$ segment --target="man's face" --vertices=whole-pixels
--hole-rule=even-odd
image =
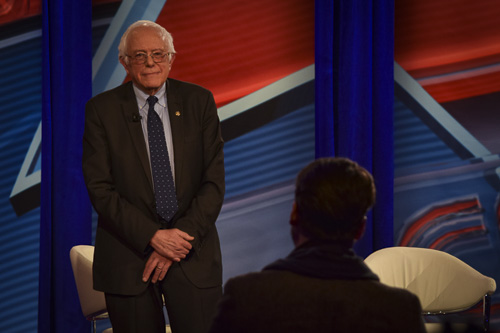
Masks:
[[[154,52],[159,52],[168,53],[167,47],[157,31],[148,27],[142,27],[134,30],[129,34],[126,53],[129,56],[128,59],[120,58],[120,61],[136,86],[148,95],[153,95],[159,90],[161,86],[166,80],[169,74],[174,58],[173,56],[170,61],[168,55],[163,62],[155,63],[150,55]],[[144,53],[148,55],[144,64],[140,64],[134,63],[133,57],[139,53]]]

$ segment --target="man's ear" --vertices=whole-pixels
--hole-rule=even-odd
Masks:
[[[295,246],[299,246],[304,243],[308,241],[308,237],[306,236],[302,233],[302,229],[300,226],[298,215],[298,210],[296,204],[294,200],[291,213],[290,218],[291,233],[292,239],[295,245]]]
[[[357,240],[359,240],[363,235],[366,229],[367,218],[368,217],[364,216],[361,223],[359,227],[356,231],[354,235],[354,239]]]
[[[172,53],[169,57],[169,70],[171,70],[172,66],[173,63],[176,57],[176,53]]]
[[[129,74],[128,65],[125,60],[124,57],[119,57],[119,61],[122,65],[123,66],[127,73],[128,76]]]
[[[298,224],[298,219],[297,206],[295,201],[294,200],[292,207],[290,218],[290,225],[293,226],[297,226]]]

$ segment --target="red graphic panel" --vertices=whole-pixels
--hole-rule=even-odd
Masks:
[[[156,21],[173,34],[175,47],[177,54],[170,77],[196,83],[211,89],[219,107],[253,92],[314,63],[314,1],[306,0],[259,0],[240,2],[229,0],[208,1],[198,0],[183,1],[168,0]]]
[[[429,92],[434,99],[441,103],[477,96],[499,91],[500,73],[500,29],[497,21],[500,16],[500,7],[497,0],[483,0],[479,1],[461,0],[421,0],[417,1],[395,1],[396,16],[395,41],[395,60]]]
[[[42,14],[42,0],[0,0],[0,25],[10,23],[19,20]],[[122,0],[92,0],[92,6],[100,5],[102,4],[114,2],[119,2]]]
[[[37,0],[33,1],[27,0],[0,0],[0,25],[18,20],[32,16],[41,14],[42,0]]]

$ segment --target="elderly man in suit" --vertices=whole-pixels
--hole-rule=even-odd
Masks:
[[[217,302],[222,294],[222,272],[220,247],[215,222],[220,211],[225,191],[223,145],[215,102],[211,92],[199,86],[168,78],[175,56],[172,37],[162,26],[150,21],[138,21],[130,26],[122,37],[119,48],[119,59],[132,81],[93,97],[86,105],[85,126],[83,142],[83,171],[90,198],[99,218],[95,242],[94,275],[94,288],[104,292],[109,313],[114,332],[165,332],[162,295],[164,296],[171,327],[174,333],[207,332]]]
[[[217,333],[235,332],[284,333],[298,332],[303,333],[342,332],[359,333],[416,333],[425,332],[418,298],[406,290],[394,288],[381,284],[376,276],[352,250],[353,242],[360,238],[364,230],[366,221],[365,215],[375,202],[375,187],[373,179],[369,172],[351,160],[343,158],[322,158],[311,163],[300,172],[296,181],[295,200],[290,217],[291,233],[296,247],[288,256],[265,267],[263,271],[232,278],[226,283],[217,314],[210,332]]]

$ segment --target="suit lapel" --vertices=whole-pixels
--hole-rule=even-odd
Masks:
[[[182,101],[180,96],[177,91],[177,88],[174,81],[167,80],[166,91],[167,89],[167,102],[172,135],[174,150],[175,179],[176,184],[176,188],[182,188],[180,181],[183,168],[183,131],[184,133],[183,124],[183,116]]]
[[[141,124],[136,98],[131,84],[130,82],[128,88],[122,99],[122,110],[124,118],[126,121],[131,138],[144,171],[151,187],[153,190],[153,184],[150,164]]]

